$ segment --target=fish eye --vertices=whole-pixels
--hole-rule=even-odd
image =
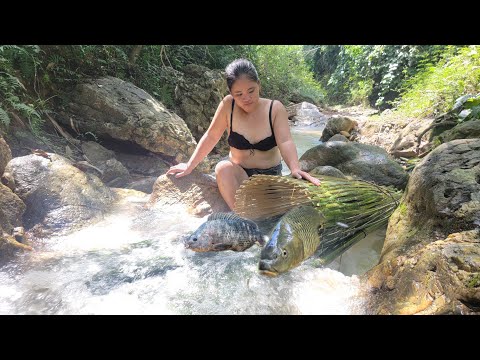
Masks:
[[[284,249],[283,248],[282,255],[284,258],[287,257],[287,251],[288,250]]]
[[[198,240],[195,236],[194,238],[193,236],[192,241],[197,241]]]

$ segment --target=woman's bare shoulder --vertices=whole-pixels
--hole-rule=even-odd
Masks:
[[[273,100],[273,109],[278,109],[283,107],[283,108],[285,107],[281,101],[277,99],[261,98],[259,99],[269,106],[272,102]]]
[[[227,113],[231,107],[231,106],[233,98],[230,94],[228,95],[226,95],[220,102],[218,106],[217,112],[224,113],[222,114],[227,114]]]
[[[274,101],[272,107],[272,113],[274,116],[280,113],[281,113],[285,112],[286,114],[286,109],[282,102],[280,100],[274,99]]]
[[[223,105],[228,105],[232,103],[233,97],[231,94],[229,94],[225,96],[222,100]]]

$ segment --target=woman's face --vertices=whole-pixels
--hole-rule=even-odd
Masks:
[[[258,102],[259,98],[259,93],[260,87],[258,82],[251,80],[244,76],[242,76],[234,82],[231,88],[231,94],[235,100],[236,103],[246,112],[250,112],[254,110]]]

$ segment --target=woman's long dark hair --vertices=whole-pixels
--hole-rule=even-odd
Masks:
[[[249,61],[245,59],[237,59],[228,64],[225,70],[226,74],[227,85],[230,91],[234,83],[240,76],[244,75],[250,80],[257,82],[259,82],[258,74],[253,64]]]

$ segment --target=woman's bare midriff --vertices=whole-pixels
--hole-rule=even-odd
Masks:
[[[254,154],[251,154],[250,150],[241,150],[230,147],[230,152],[229,157],[230,161],[234,163],[239,165],[244,168],[252,168],[267,169],[275,166],[279,164],[281,160],[281,156],[278,147],[275,147],[270,150],[266,151],[254,150]]]

